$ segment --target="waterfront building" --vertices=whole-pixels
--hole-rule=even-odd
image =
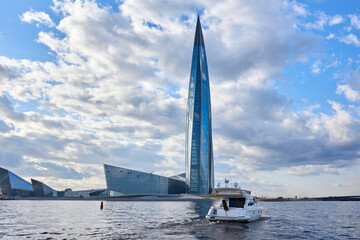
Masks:
[[[102,197],[106,197],[108,196],[108,192],[107,189],[98,189],[84,190],[80,190],[74,191],[70,188],[68,188],[61,192],[61,196],[67,198],[83,198]]]
[[[107,187],[110,196],[142,195],[155,195],[178,194],[185,193],[185,182],[181,179],[181,175],[172,177],[166,177],[158,175],[151,173],[147,173],[133,170],[125,168],[108,165],[104,164],[104,168],[106,180]]]
[[[46,197],[56,197],[58,196],[58,192],[45,184],[41,182],[34,179],[31,179],[32,186],[33,190],[33,196]]]
[[[31,183],[30,183],[8,170],[0,167],[0,191],[2,195],[7,196],[27,196],[31,195],[33,190],[32,185]]]
[[[206,53],[201,24],[198,16],[195,33],[191,70],[187,103],[186,126],[185,159],[186,187],[186,192],[193,194],[206,195],[211,193],[214,186],[214,166],[213,155],[212,132],[211,110],[210,89]]]

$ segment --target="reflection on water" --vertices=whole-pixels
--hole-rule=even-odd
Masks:
[[[23,201],[0,201],[0,238],[9,239],[140,239],[257,239],[282,239],[286,238],[297,239],[331,238],[338,239],[360,239],[359,231],[360,227],[360,202],[267,202],[263,203],[265,211],[263,219],[250,223],[208,223],[204,218],[213,201],[183,202],[153,202],[149,201],[139,202],[104,202],[104,210],[99,210],[100,202],[95,201]]]

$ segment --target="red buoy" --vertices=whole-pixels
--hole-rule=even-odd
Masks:
[[[103,202],[101,202],[100,208],[102,211],[103,207]]]

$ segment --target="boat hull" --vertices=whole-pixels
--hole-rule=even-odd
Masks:
[[[206,216],[206,219],[211,222],[219,222],[217,221],[224,222],[250,222],[255,220],[257,219],[251,220],[250,217],[246,218],[236,218],[228,217],[230,218],[222,217],[214,217]]]
[[[255,221],[260,219],[261,217],[260,215],[254,218],[246,217],[241,218],[241,217],[236,218],[232,217],[222,217],[206,216],[206,219],[211,222],[219,222],[217,221],[226,222],[245,222],[243,223]]]
[[[249,210],[242,209],[236,208],[230,209],[226,211],[222,208],[216,209],[212,206],[211,208],[206,216],[206,219],[210,221],[242,222],[249,222],[257,220],[261,218],[261,216],[263,209],[260,205],[259,207],[254,207]]]

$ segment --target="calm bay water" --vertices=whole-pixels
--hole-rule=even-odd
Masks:
[[[212,204],[217,204],[210,201],[192,202],[156,202],[152,201],[140,202],[104,202],[104,209],[100,211],[100,201],[0,201],[0,239],[360,239],[360,202],[262,202],[265,209],[262,220],[250,223],[210,223],[203,219]]]

